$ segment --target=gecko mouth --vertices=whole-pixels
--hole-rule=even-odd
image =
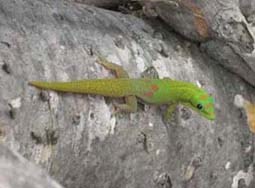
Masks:
[[[190,103],[186,102],[182,103],[181,104],[190,108],[194,111],[198,113],[204,117],[205,118],[209,120],[215,120],[215,116],[214,109],[212,109],[209,111],[201,111],[199,110]]]
[[[205,113],[205,117],[209,120],[215,120],[215,114],[213,113]]]

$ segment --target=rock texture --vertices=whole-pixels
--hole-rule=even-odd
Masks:
[[[0,62],[2,69],[0,69],[0,122],[1,141],[31,161],[40,165],[67,188],[100,187],[110,188],[115,187],[166,187],[170,188],[227,187],[236,188],[242,184],[250,188],[255,186],[253,177],[254,151],[254,136],[249,131],[243,112],[234,106],[233,102],[235,94],[240,94],[251,101],[255,100],[255,89],[238,77],[218,65],[200,50],[198,44],[193,44],[170,31],[163,22],[144,20],[131,16],[65,1],[35,0],[0,0]],[[54,80],[65,81],[78,79],[112,77],[110,73],[95,63],[98,53],[113,62],[121,64],[129,73],[131,77],[139,77],[153,66],[160,78],[169,77],[199,84],[215,96],[216,103],[217,121],[210,122],[180,106],[176,114],[177,120],[170,123],[163,123],[162,116],[164,108],[160,108],[141,104],[137,113],[131,114],[114,114],[113,102],[118,101],[98,96],[63,94],[52,92],[42,92],[27,85],[29,80]],[[0,187],[4,185],[0,180]],[[13,182],[18,180],[14,177]]]
[[[117,0],[70,0],[68,1],[73,1],[73,2],[85,4],[94,6],[99,7],[108,8],[112,8],[116,7],[122,2],[128,1],[126,0],[121,0],[123,1]]]
[[[25,159],[19,154],[15,152],[10,150],[1,144],[0,145],[0,187],[3,188],[18,188],[16,187],[23,188],[63,188],[57,182],[50,178],[46,171],[44,171],[37,167],[33,164]]]
[[[254,48],[254,33],[252,25],[250,23],[254,22],[255,18],[254,13],[254,1],[220,0],[222,1],[214,0],[208,0],[202,1],[192,0],[141,0],[144,4],[146,12],[161,18],[176,31],[185,37],[193,41],[200,42],[201,44],[201,49],[217,62],[232,72],[235,73],[244,79],[252,85],[255,86],[255,56],[253,52]]]

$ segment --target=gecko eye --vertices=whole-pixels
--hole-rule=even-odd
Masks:
[[[197,108],[200,110],[204,109],[202,108],[204,107],[200,104],[197,104]]]

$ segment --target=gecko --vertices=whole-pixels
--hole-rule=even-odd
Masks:
[[[138,99],[148,104],[161,105],[166,104],[168,105],[163,118],[169,119],[176,108],[177,105],[180,104],[189,108],[201,115],[203,117],[209,120],[214,120],[215,118],[214,100],[212,96],[207,93],[204,89],[200,88],[193,83],[165,78],[161,79],[153,78],[140,78],[134,79],[129,77],[128,73],[119,65],[110,62],[103,57],[99,56],[97,63],[101,65],[105,68],[115,73],[116,78],[96,79],[79,80],[67,82],[62,82],[30,81],[29,85],[33,86],[40,89],[57,91],[58,92],[66,92],[82,94],[90,94],[99,95],[107,97],[120,98],[124,98],[125,103],[121,104],[114,104],[120,111],[124,111],[132,113],[137,111],[137,103]]]

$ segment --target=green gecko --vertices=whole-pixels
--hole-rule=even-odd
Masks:
[[[117,78],[102,79],[80,80],[68,82],[55,82],[33,81],[29,82],[29,84],[38,88],[63,92],[67,92],[85,94],[93,94],[119,98],[124,97],[126,103],[122,104],[116,104],[116,107],[123,111],[134,112],[137,110],[137,99],[140,99],[146,103],[159,105],[164,104],[168,104],[169,106],[165,114],[165,118],[170,118],[177,105],[180,104],[190,108],[209,120],[215,120],[214,103],[213,98],[204,90],[191,83],[176,80],[172,80],[168,78],[158,79],[143,78],[137,79],[133,79],[129,78],[128,73],[120,66],[116,64],[108,62],[105,58],[99,57],[98,63],[105,67],[107,69],[115,72]]]

